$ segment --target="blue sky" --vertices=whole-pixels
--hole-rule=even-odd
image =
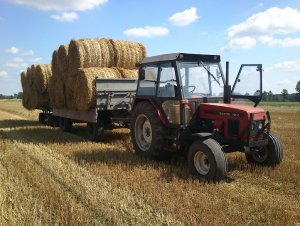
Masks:
[[[12,94],[21,91],[20,72],[34,63],[51,63],[51,57],[54,50],[61,44],[68,44],[71,39],[103,37],[116,39],[138,41],[145,44],[148,56],[174,52],[182,52],[220,54],[224,72],[226,61],[230,61],[230,76],[233,81],[241,63],[262,63],[264,70],[264,81],[263,90],[279,93],[285,88],[291,93],[295,92],[296,83],[300,80],[300,0],[267,0],[263,1],[255,0],[232,0],[228,1],[212,0],[166,0],[162,1],[154,0],[72,0],[0,0],[0,94]]]

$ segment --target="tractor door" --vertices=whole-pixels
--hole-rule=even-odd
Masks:
[[[262,98],[262,65],[260,64],[242,64],[237,75],[234,85],[233,85],[231,97],[235,99],[235,100],[246,99],[251,101],[254,102],[254,106],[258,105]]]

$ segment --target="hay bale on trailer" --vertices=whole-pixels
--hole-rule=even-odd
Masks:
[[[69,62],[69,67],[73,72],[80,68],[99,67],[112,67],[115,65],[113,47],[109,39],[88,39],[72,40],[69,45],[69,56],[68,54]],[[75,74],[71,73],[69,74]]]
[[[32,65],[32,66],[28,68],[26,73],[24,72],[21,73],[21,80],[23,91],[23,97],[22,102],[24,107],[28,109],[36,109],[48,107],[50,103],[49,98],[48,90],[49,80],[52,75],[50,65]]]
[[[141,43],[135,42],[116,40],[111,40],[115,57],[115,67],[129,69],[133,69],[137,68],[137,63],[141,62],[146,56],[146,50],[145,46]]]
[[[40,65],[36,65],[35,69],[34,78],[34,83],[36,88],[40,94],[41,94],[48,91],[49,78],[52,76],[51,65],[47,64],[42,64]]]
[[[75,92],[71,99],[67,100],[67,102],[71,103],[75,110],[82,111],[87,111],[96,106],[96,95],[95,84],[96,78],[121,78],[121,75],[117,69],[113,68],[91,67],[93,68],[81,68],[76,72],[75,83],[74,81],[67,84],[67,87],[73,86]]]
[[[130,69],[118,68],[118,70],[120,73],[122,78],[129,79],[137,79],[138,77],[138,70],[136,69]]]
[[[54,76],[50,78],[49,83],[49,89],[48,87],[49,93],[49,97],[51,106],[58,108],[64,108],[65,106],[65,85],[60,77]]]
[[[22,104],[25,108],[29,108],[29,88],[28,81],[27,72],[23,71],[22,73],[21,71],[21,82],[23,91],[22,100]]]

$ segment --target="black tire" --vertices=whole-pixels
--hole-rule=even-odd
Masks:
[[[59,129],[62,131],[64,131],[64,118],[63,117],[59,117],[58,122],[59,120]]]
[[[137,155],[143,157],[150,158],[158,160],[167,160],[171,157],[171,153],[164,150],[164,147],[167,146],[165,137],[167,134],[167,130],[160,120],[155,109],[149,102],[144,101],[139,103],[135,106],[131,116],[131,121],[130,125],[131,137],[134,149]]]
[[[191,173],[192,174],[202,179],[205,179],[209,181],[219,181],[227,177],[227,171],[228,167],[227,160],[226,156],[222,149],[221,145],[213,139],[209,138],[204,140],[197,140],[193,142],[189,148],[188,155],[188,168]]]
[[[66,132],[71,132],[72,130],[72,120],[67,118],[60,117],[59,120],[59,126],[61,131]]]
[[[51,114],[47,114],[47,124],[50,126],[55,127],[59,127],[59,124],[58,117],[55,116]]]
[[[103,123],[87,123],[87,135],[89,140],[98,142],[103,141],[104,135],[104,128]]]
[[[245,153],[246,158],[248,162],[248,163],[256,165],[267,166],[275,166],[281,163],[283,158],[283,149],[282,145],[280,141],[275,134],[270,132],[268,136],[268,143],[267,145],[249,153]]]
[[[45,113],[39,113],[39,123],[44,124],[45,124],[46,118],[46,117]]]

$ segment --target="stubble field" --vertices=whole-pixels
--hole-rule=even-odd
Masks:
[[[271,112],[272,122],[272,129],[282,141],[284,148],[284,162],[276,168],[262,168],[248,165],[243,154],[235,153],[227,155],[229,166],[229,179],[217,184],[202,182],[197,180],[189,175],[185,161],[181,159],[167,163],[141,159],[133,153],[128,130],[124,129],[107,133],[107,139],[102,143],[89,142],[85,136],[84,125],[77,125],[72,134],[62,132],[55,128],[40,125],[37,121],[38,111],[28,111],[23,108],[20,101],[0,101],[0,225],[297,225],[300,221],[300,105],[290,106],[262,106]]]

